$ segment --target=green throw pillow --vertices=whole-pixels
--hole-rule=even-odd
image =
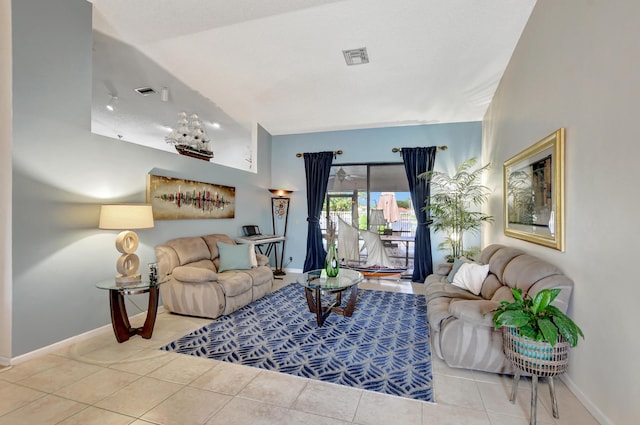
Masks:
[[[251,244],[229,244],[221,242],[217,242],[217,246],[219,251],[219,261],[218,272],[222,272],[228,270],[246,270],[251,268],[250,257],[250,252]]]
[[[454,261],[452,268],[450,272],[445,280],[449,283],[452,283],[455,275],[461,266],[465,263],[469,263],[471,261],[470,260],[463,256],[462,257],[456,258]]]

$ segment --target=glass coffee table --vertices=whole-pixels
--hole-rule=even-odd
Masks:
[[[169,280],[165,277],[154,283],[147,281],[134,282],[123,284],[116,283],[113,278],[96,283],[97,288],[109,291],[111,319],[113,328],[116,338],[119,343],[126,341],[133,335],[140,335],[146,339],[150,339],[152,335],[157,312],[159,293],[159,286]],[[149,300],[146,318],[143,327],[137,328],[131,327],[126,310],[124,296],[138,294],[149,292]]]
[[[331,312],[349,317],[353,314],[357,300],[358,284],[363,281],[363,275],[355,270],[345,269],[341,269],[337,277],[327,277],[323,269],[318,269],[304,273],[298,277],[297,283],[304,287],[307,302],[310,312],[315,313],[318,326],[322,326],[324,322]],[[335,294],[335,298],[333,302],[323,307],[321,298],[323,294]],[[349,300],[344,308],[341,307],[342,301],[342,294],[346,289],[351,289]]]

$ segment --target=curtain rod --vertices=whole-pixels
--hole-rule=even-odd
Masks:
[[[449,148],[445,145],[441,146],[439,146],[437,147],[437,151],[444,151],[448,149]],[[392,152],[395,153],[402,152],[402,148],[392,148]]]
[[[336,150],[338,151],[333,151],[334,158],[338,155],[344,154],[342,150]],[[303,157],[303,153],[296,153],[296,157],[301,158],[299,157]]]

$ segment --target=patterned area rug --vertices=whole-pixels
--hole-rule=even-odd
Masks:
[[[322,327],[317,327],[315,315],[308,311],[303,287],[291,283],[280,290],[258,300],[229,315],[217,319],[208,325],[165,346],[163,350],[220,360],[373,391],[426,401],[432,401],[432,373],[425,296],[360,289],[354,314],[350,318],[331,313]],[[343,305],[350,294],[348,289],[343,296]],[[323,304],[330,299],[330,295],[323,295]]]

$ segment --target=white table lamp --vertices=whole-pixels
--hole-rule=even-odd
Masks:
[[[154,227],[153,215],[151,205],[143,204],[114,204],[112,205],[102,205],[100,213],[99,228],[120,230],[127,229],[145,229]],[[122,255],[118,258],[116,266],[118,273],[115,278],[116,283],[126,283],[137,282],[141,280],[141,275],[138,271],[140,262],[139,258],[135,253],[139,245],[139,239],[137,234],[130,230],[124,230],[117,236],[115,244],[117,249]]]

